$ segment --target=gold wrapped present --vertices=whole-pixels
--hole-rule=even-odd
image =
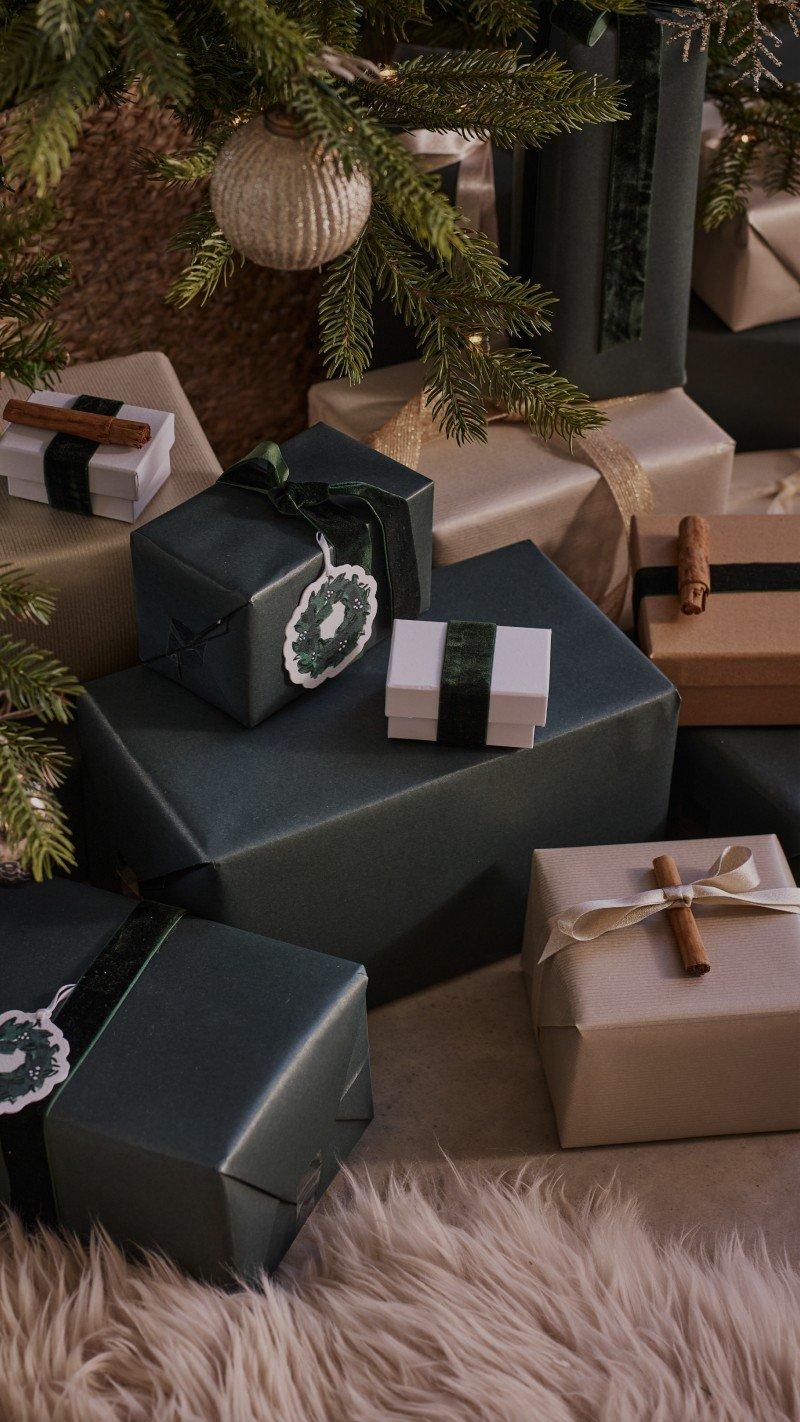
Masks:
[[[738,331],[800,317],[800,196],[783,193],[769,194],[756,182],[748,196],[747,209],[708,233],[698,226],[695,238],[692,280],[693,289],[731,330]],[[701,153],[701,181],[719,148],[724,125],[715,104],[705,103]]]
[[[56,381],[57,390],[122,399],[128,404],[175,413],[175,434],[169,477],[133,524],[102,517],[88,517],[9,496],[5,482],[0,479],[0,562],[24,569],[40,587],[54,593],[57,608],[48,627],[32,622],[25,625],[25,638],[51,649],[83,682],[131,665],[137,661],[137,641],[129,544],[130,532],[208,487],[222,471],[167,357],[155,351],[69,367]],[[0,384],[0,409],[13,395],[25,396],[25,390],[6,381]]]
[[[726,506],[734,448],[732,440],[679,389],[601,403],[609,423],[574,443],[573,453],[559,438],[545,444],[520,423],[501,416],[490,418],[487,444],[458,445],[439,436],[424,402],[422,364],[412,362],[370,372],[355,388],[343,379],[313,385],[309,395],[309,423],[320,420],[377,447],[434,480],[434,565],[448,564],[530,538],[594,601],[610,615],[630,627],[630,612],[624,598],[628,568],[627,535],[632,515],[640,511],[721,513]]]

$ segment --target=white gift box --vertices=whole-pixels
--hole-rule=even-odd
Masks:
[[[148,423],[152,438],[140,449],[102,444],[97,447],[88,464],[90,502],[93,515],[129,522],[135,521],[170,475],[170,453],[175,437],[174,413],[123,404],[118,413],[120,419]],[[44,478],[44,452],[54,436],[52,432],[11,423],[0,438],[0,476],[7,478],[9,495],[47,504],[48,498]],[[62,391],[35,391],[29,398],[37,403],[58,407],[70,407],[77,397]]]
[[[535,726],[545,724],[549,689],[551,631],[547,629],[497,626],[493,658],[486,746],[528,748],[534,745]],[[389,737],[431,741],[437,740],[440,687],[448,623],[398,619],[394,623],[387,677],[385,706]]]

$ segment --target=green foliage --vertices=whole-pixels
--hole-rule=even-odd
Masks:
[[[64,364],[66,358],[55,323],[49,318],[49,312],[69,283],[69,268],[64,259],[35,250],[52,220],[51,204],[25,197],[15,192],[5,181],[0,168],[0,375],[31,387],[38,382],[44,382]]]
[[[725,125],[717,152],[710,166],[700,195],[699,219],[707,231],[746,210],[749,193],[756,181],[769,192],[785,192],[800,196],[800,84],[777,85],[762,79],[759,92],[732,81],[727,69],[714,67],[711,72],[710,91],[720,109]]]
[[[68,869],[74,862],[71,838],[64,814],[54,792],[63,781],[70,760],[60,744],[35,722],[68,722],[74,701],[81,689],[73,675],[48,652],[2,633],[0,637],[0,836],[36,879],[48,878],[55,868]],[[35,589],[22,571],[0,565],[0,614],[22,621],[49,622],[55,604],[50,596]]]
[[[477,379],[487,396],[498,383],[497,362],[471,355],[467,380],[463,351],[466,327],[525,340],[544,327],[552,302],[533,285],[512,281],[483,237],[471,231],[442,192],[438,176],[425,173],[396,134],[415,127],[477,132],[503,145],[536,144],[585,124],[615,121],[622,113],[616,85],[573,74],[553,55],[526,62],[506,44],[536,23],[534,0],[473,0],[456,7],[438,0],[185,0],[7,0],[0,56],[0,102],[12,110],[4,137],[9,174],[41,195],[56,185],[78,140],[84,118],[100,96],[119,103],[128,89],[172,108],[195,145],[176,154],[143,156],[144,175],[173,187],[204,187],[231,126],[273,105],[288,109],[320,156],[334,154],[346,172],[362,168],[371,178],[376,218],[356,251],[330,270],[322,303],[322,346],[330,368],[360,375],[370,355],[372,290],[387,289],[426,347],[433,383],[440,381],[447,423],[463,438],[479,433]],[[470,50],[410,60],[381,81],[347,83],[330,71],[325,48],[362,54],[367,43],[386,48],[410,26],[434,28],[455,11],[470,35]],[[203,202],[187,218],[171,244],[187,252],[187,264],[167,295],[173,303],[204,300],[232,277],[240,261]],[[535,425],[580,429],[587,416],[573,392],[520,348],[512,368],[518,385],[524,367],[541,400],[526,399]]]

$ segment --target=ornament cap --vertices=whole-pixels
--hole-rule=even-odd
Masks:
[[[263,118],[265,126],[269,132],[282,137],[297,139],[303,136],[304,126],[290,114],[288,110],[282,109],[275,109],[264,113]]]

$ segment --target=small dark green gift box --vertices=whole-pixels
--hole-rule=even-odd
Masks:
[[[195,1274],[221,1282],[275,1268],[308,1213],[372,1117],[365,1007],[366,972],[355,963],[313,952],[76,883],[57,880],[0,890],[0,1015],[45,1009],[62,985],[78,985],[53,1017],[70,1044],[69,1076],[46,1097],[0,1117],[0,1193],[32,1224],[38,1217],[85,1235],[96,1220],[122,1242],[161,1249]],[[0,1073],[13,1065],[0,1044]]]
[[[287,626],[304,593],[323,573],[323,553],[315,538],[315,526],[329,533],[334,564],[363,567],[377,582],[377,613],[367,648],[390,634],[393,616],[416,616],[429,605],[432,551],[433,485],[429,480],[342,433],[320,423],[286,442],[280,450],[289,479],[281,486],[267,458],[248,456],[208,489],[132,534],[131,545],[141,661],[180,684],[249,727],[259,723],[304,690],[290,679],[283,656]]]
[[[529,749],[461,748],[388,738],[384,709],[389,643],[375,649],[334,682],[324,697],[308,696],[246,732],[217,710],[140,667],[91,683],[78,705],[92,878],[112,885],[123,864],[136,875],[146,895],[182,905],[193,912],[333,953],[352,953],[368,968],[371,1001],[389,999],[519,950],[533,848],[584,843],[589,825],[596,842],[641,841],[663,832],[672,768],[678,701],[676,690],[641,652],[531,543],[518,544],[434,571],[430,618],[553,628],[548,722]]]

